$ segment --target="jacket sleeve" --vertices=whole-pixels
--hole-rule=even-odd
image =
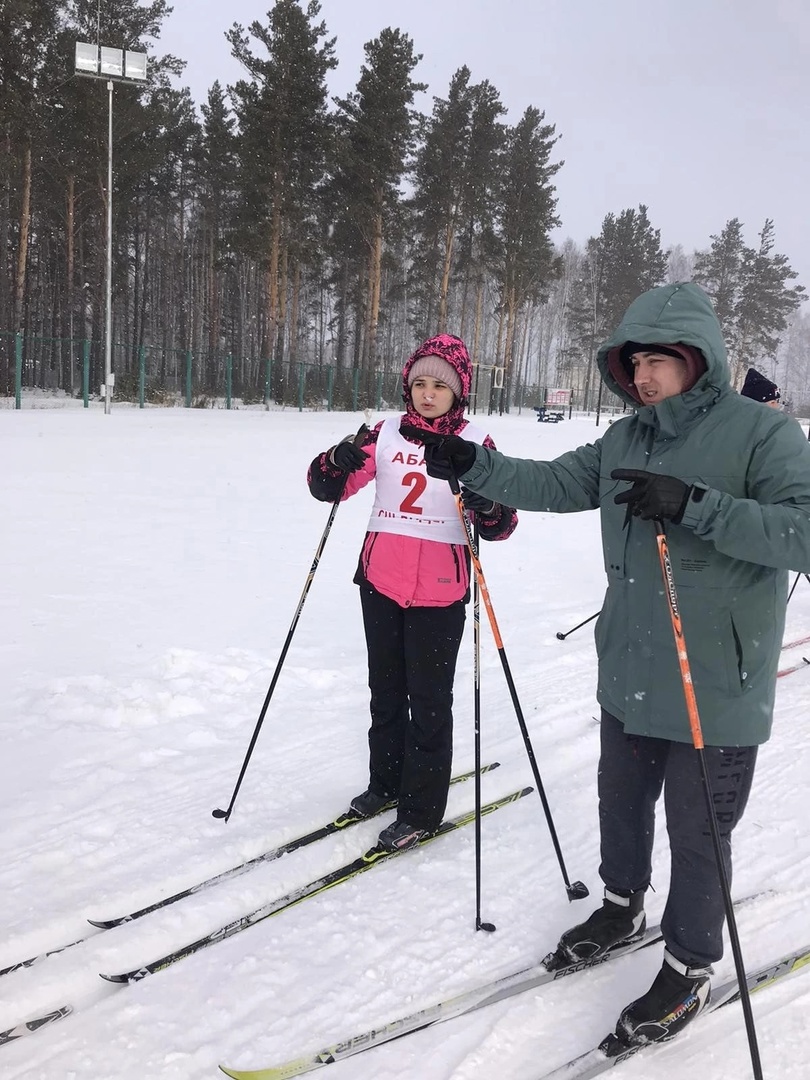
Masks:
[[[800,426],[790,417],[784,416],[784,423],[772,426],[754,447],[749,460],[746,475],[747,498],[741,498],[698,483],[694,485],[680,524],[694,530],[695,534],[713,543],[717,550],[730,557],[779,569],[810,573],[810,446]]]
[[[475,463],[460,479],[464,485],[500,503],[526,510],[567,513],[598,508],[602,441],[598,440],[550,461],[541,461],[509,457],[485,446],[477,447]]]
[[[380,424],[372,430],[366,433],[359,445],[368,457],[362,469],[348,475],[333,464],[330,457],[333,447],[318,455],[310,464],[307,474],[307,482],[310,492],[318,501],[333,502],[338,499],[345,500],[367,485],[376,476],[376,444]]]
[[[475,516],[479,529],[479,535],[482,540],[491,541],[499,541],[504,540],[511,536],[518,524],[518,515],[514,508],[498,502],[494,502],[492,515],[486,515],[476,512]],[[488,434],[482,444],[486,448],[494,450],[495,446],[494,442]]]

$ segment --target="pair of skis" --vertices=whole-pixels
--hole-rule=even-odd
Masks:
[[[336,819],[318,828],[202,881],[196,884],[127,914],[109,919],[88,919],[91,925],[102,930],[107,930],[130,922],[229,880],[241,876],[260,864],[273,861],[365,820],[378,815],[373,815],[363,818],[347,812]],[[64,945],[12,964],[0,969],[0,977],[33,965],[85,942],[98,935],[88,934]],[[451,778],[451,786],[468,781],[475,775],[474,769]],[[481,773],[485,774],[499,768],[500,763],[494,762],[481,767]],[[388,807],[383,807],[378,813],[383,814]]]
[[[247,928],[297,904],[312,896],[320,894],[365,872],[372,867],[401,855],[403,852],[386,849],[377,844],[351,862],[312,881],[208,934],[194,942],[142,967],[114,975],[102,974],[102,978],[109,982],[121,984],[139,981],[214,943],[227,939]],[[457,817],[444,821],[436,832],[421,839],[414,847],[420,847],[474,822],[477,816],[474,810]],[[485,816],[530,794],[534,788],[525,787],[481,807],[481,815]]]
[[[350,880],[374,866],[404,853],[396,851],[392,852],[375,845],[353,861],[308,883],[171,953],[139,968],[115,974],[102,974],[102,978],[116,985],[139,981],[217,942],[233,936],[245,929],[309,898]],[[0,1033],[0,1046],[43,1029],[75,1011],[74,1004],[66,1003],[59,1007]],[[438,831],[418,842],[419,847],[474,822],[477,812],[472,811],[443,822]],[[481,806],[480,813],[485,816],[530,794],[534,788],[525,787]],[[326,827],[330,832],[354,823],[357,819],[337,819],[344,824],[332,823]],[[163,901],[158,907],[189,894],[187,890]],[[131,920],[132,916],[126,916],[116,921],[107,921],[109,925],[117,925]],[[457,783],[475,775],[471,772],[453,779]],[[34,959],[26,963],[11,966],[10,971],[34,963]],[[241,866],[225,873],[231,877],[241,870]],[[490,771],[498,766],[494,764],[483,767],[482,771]],[[204,884],[223,880],[222,874]],[[52,955],[70,946],[42,955]],[[191,891],[200,891],[202,884]],[[317,830],[318,839],[323,830]],[[251,866],[258,860],[250,860]]]
[[[494,980],[476,988],[338,1043],[333,1044],[280,1065],[252,1070],[242,1070],[220,1065],[221,1071],[234,1080],[287,1080],[311,1072],[404,1036],[450,1019],[462,1016],[515,995],[594,968],[647,947],[661,940],[660,925],[648,927],[644,937],[640,941],[593,960],[550,971],[542,963]],[[659,1045],[653,1042],[634,1046],[616,1045],[615,1036],[608,1036],[600,1045],[536,1080],[593,1080],[630,1057]],[[750,993],[757,992],[810,964],[810,944],[748,974],[746,981]],[[713,988],[711,1001],[704,1011],[705,1016],[739,999],[741,990],[735,977]]]

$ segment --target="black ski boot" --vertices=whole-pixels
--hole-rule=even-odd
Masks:
[[[640,890],[625,898],[606,889],[602,907],[596,911],[584,922],[565,932],[562,936],[556,950],[544,959],[543,964],[550,970],[555,970],[585,961],[597,959],[614,948],[634,943],[642,938],[646,929],[646,919],[643,909],[644,891]]]
[[[616,1038],[627,1045],[643,1044],[671,1039],[700,1014],[710,997],[712,967],[688,967],[665,950],[662,967],[647,993],[623,1010],[616,1026]]]
[[[425,829],[413,826],[402,820],[398,819],[380,832],[378,839],[380,846],[389,852],[404,851],[414,846],[423,840],[435,834],[436,830]]]
[[[368,789],[352,799],[349,809],[345,817],[353,817],[361,819],[369,818],[396,806],[398,801],[396,797],[385,795],[380,795]]]

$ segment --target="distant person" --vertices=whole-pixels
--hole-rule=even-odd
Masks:
[[[810,447],[798,425],[787,415],[764,409],[734,393],[720,325],[707,294],[687,282],[651,289],[632,302],[616,331],[597,351],[597,364],[606,387],[636,409],[632,415],[616,420],[600,439],[547,462],[512,458],[452,437],[425,432],[427,471],[453,469],[464,484],[486,497],[504,499],[525,510],[566,513],[599,508],[607,590],[595,631],[601,713],[598,785],[603,903],[586,921],[566,931],[545,963],[552,970],[598,957],[645,934],[645,892],[651,887],[655,808],[663,791],[671,860],[670,884],[661,924],[665,949],[662,965],[648,991],[621,1011],[610,1050],[673,1037],[700,1013],[709,997],[712,965],[722,957],[725,909],[708,817],[699,756],[693,745],[675,642],[659,564],[655,521],[666,522],[669,551],[705,744],[702,756],[717,813],[724,867],[731,878],[731,836],[746,807],[760,745],[770,738],[780,648],[783,636],[789,569],[810,572]]]
[[[781,409],[781,395],[778,386],[769,380],[754,368],[749,368],[743,386],[740,392],[742,396],[755,400],[774,408]]]
[[[485,428],[469,422],[464,414],[470,391],[472,365],[463,340],[444,333],[424,342],[405,363],[402,375],[405,414],[381,421],[357,443],[351,435],[313,460],[307,482],[314,497],[325,502],[352,496],[369,483],[375,483],[375,498],[354,581],[359,587],[368,653],[371,723],[369,734],[370,774],[368,789],[352,800],[349,813],[359,818],[371,817],[388,807],[398,807],[397,819],[379,834],[379,843],[388,850],[404,850],[438,830],[445,810],[451,773],[454,675],[470,592],[470,566],[464,531],[449,484],[426,475],[422,443],[402,436],[399,425],[459,437],[462,442],[495,448]],[[464,506],[475,515],[482,540],[503,540],[510,536],[517,524],[516,511],[496,500],[463,491]]]

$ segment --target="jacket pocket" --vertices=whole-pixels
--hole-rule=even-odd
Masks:
[[[377,539],[380,534],[376,532],[371,532],[367,534],[366,541],[363,547],[362,556],[362,562],[363,574],[367,577],[374,547],[376,543]]]

